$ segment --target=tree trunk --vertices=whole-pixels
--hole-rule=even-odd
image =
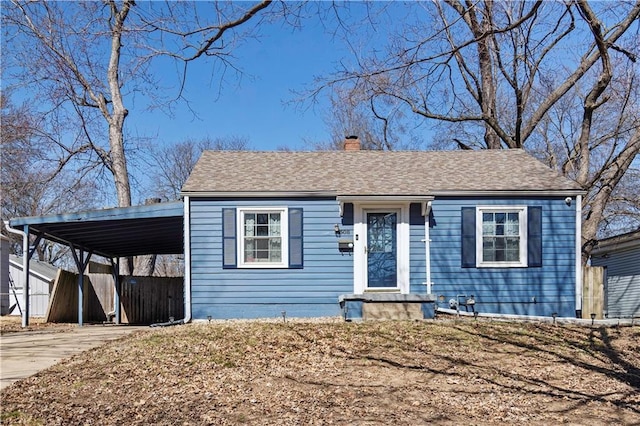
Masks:
[[[582,240],[583,262],[589,257],[597,239],[597,233],[599,225],[603,219],[606,207],[609,202],[613,189],[616,187],[640,151],[640,129],[636,129],[625,147],[610,164],[601,176],[598,182],[592,182],[589,186],[601,185],[597,193],[590,200],[586,199],[583,203],[583,211],[587,211],[586,217],[583,219],[582,232]]]
[[[148,255],[139,256],[135,257],[134,270],[137,276],[151,276],[155,273],[157,256],[156,254],[150,254]],[[145,205],[155,204],[160,202],[160,199],[151,198],[146,200]]]
[[[110,4],[114,21],[112,29],[111,54],[107,74],[108,83],[110,91],[112,106],[112,114],[106,119],[109,123],[109,136],[112,170],[119,207],[126,207],[131,206],[131,193],[123,141],[124,125],[128,112],[123,103],[119,78],[119,67],[121,51],[121,40],[125,21],[130,9],[134,5],[134,1],[125,1],[118,12],[116,3],[111,0]]]

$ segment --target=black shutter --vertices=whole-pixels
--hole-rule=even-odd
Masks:
[[[461,266],[464,268],[476,267],[476,207],[463,207],[462,210],[461,233],[462,233],[461,240],[462,244],[461,257]]]
[[[298,269],[303,268],[303,208],[289,208],[289,268]]]
[[[528,206],[527,229],[527,239],[528,267],[542,267],[542,207],[538,206]]]
[[[342,225],[346,226],[353,225],[354,225],[354,207],[353,203],[344,203],[343,205],[342,218]]]
[[[236,208],[222,208],[222,229],[223,251],[223,268],[237,268],[237,255],[236,232]]]
[[[422,203],[410,203],[410,225],[425,225],[425,218],[422,214]]]

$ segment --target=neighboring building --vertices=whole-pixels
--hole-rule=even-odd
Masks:
[[[363,303],[419,303],[426,317],[432,315],[433,307],[473,309],[486,313],[575,317],[581,308],[580,220],[581,188],[521,150],[407,152],[359,151],[359,140],[349,137],[345,144],[349,152],[257,152],[205,151],[183,188],[185,216],[186,299],[193,319],[274,317],[280,315],[309,317],[340,315],[356,319],[363,315]],[[350,312],[340,311],[339,298]]]
[[[605,315],[609,318],[627,318],[640,317],[640,228],[636,231],[600,240],[598,244],[591,253],[591,265],[605,267]]]
[[[29,296],[30,316],[35,317],[42,317],[46,316],[49,300],[58,271],[58,268],[48,263],[35,260],[31,260],[29,269],[30,273],[29,286]],[[15,292],[11,288],[9,292],[9,305],[13,308],[10,315],[20,315],[20,309],[23,309],[24,304],[23,291],[23,259],[14,255],[9,255],[9,261],[10,265],[9,270],[10,276],[13,281]]]

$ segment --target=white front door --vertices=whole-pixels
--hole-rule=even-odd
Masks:
[[[362,218],[353,226],[356,236],[354,251],[355,256],[354,263],[355,272],[354,293],[361,294],[367,291],[374,292],[379,291],[399,292],[405,294],[409,292],[409,239],[408,206],[391,205],[378,207],[361,206],[355,208],[356,217]]]
[[[366,289],[398,289],[398,262],[397,255],[398,231],[397,233],[399,211],[395,210],[382,210],[370,211],[365,211],[367,228],[365,254],[367,260],[366,273]]]

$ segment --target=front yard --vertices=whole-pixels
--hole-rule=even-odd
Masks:
[[[492,322],[472,319],[398,322],[345,323],[335,319],[322,322],[286,321],[233,321],[196,324],[140,332],[75,357],[5,389],[1,395],[2,424],[163,424],[167,425],[238,424],[291,425],[326,424],[383,425],[450,424],[640,424],[640,327],[596,328],[529,323]]]

